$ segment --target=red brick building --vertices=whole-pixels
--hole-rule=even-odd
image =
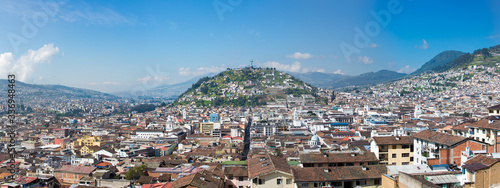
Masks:
[[[424,130],[411,136],[414,138],[414,155],[415,159],[414,164],[425,164],[429,165],[448,164],[453,164],[459,166],[462,164],[461,155],[465,154],[465,150],[473,151],[482,150],[486,150],[488,145],[487,143],[482,142],[464,137],[447,134],[428,130]]]
[[[97,167],[82,166],[64,165],[64,166],[60,168],[55,170],[55,176],[58,180],[59,182],[68,184],[72,184],[79,183],[81,178],[86,177],[90,177],[92,173],[96,168]]]

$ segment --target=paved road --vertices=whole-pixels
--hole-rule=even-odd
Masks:
[[[247,156],[249,152],[250,148],[250,140],[251,142],[250,133],[250,127],[252,123],[252,118],[249,117],[248,120],[248,122],[245,128],[244,143],[244,148],[243,155],[242,159],[245,160],[247,159]]]

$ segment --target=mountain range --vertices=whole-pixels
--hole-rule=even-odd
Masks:
[[[127,98],[148,97],[168,99],[175,99],[189,88],[201,78],[206,77],[214,76],[216,74],[214,73],[209,73],[211,74],[206,74],[199,76],[197,76],[187,81],[175,84],[166,84],[151,88],[145,90],[141,92],[125,91],[111,93],[111,94],[122,97]]]
[[[452,50],[441,52],[424,64],[417,70],[410,74],[406,74],[388,70],[382,70],[375,72],[369,72],[354,76],[340,74],[316,72],[302,73],[289,73],[290,75],[316,87],[331,89],[336,89],[348,86],[367,86],[396,80],[407,77],[411,77],[430,72],[443,72],[452,69],[465,68],[471,65],[485,64],[488,66],[495,64],[500,57],[500,45],[476,50],[472,53],[466,53]],[[45,85],[29,84],[18,81],[18,92],[22,98],[32,98],[36,99],[53,98],[78,99],[81,98],[94,98],[108,100],[115,100],[121,97],[134,98],[139,96],[130,92],[119,92],[108,94],[90,90],[70,87],[59,85]],[[174,99],[190,88],[201,78],[214,76],[216,74],[213,73],[208,75],[199,76],[187,81],[181,83],[169,85],[163,85],[154,88],[148,89],[141,93],[146,97],[154,97],[166,99]],[[7,92],[7,87],[3,87],[2,92]],[[8,83],[4,78],[3,83]]]
[[[120,98],[113,95],[92,90],[64,86],[62,85],[46,85],[30,84],[15,80],[14,88],[15,92],[17,98],[25,100],[38,100],[67,99],[90,99],[115,100]],[[3,82],[5,86],[0,89],[0,92],[6,93],[10,88],[6,86],[10,83],[5,79],[0,79],[0,82]]]
[[[376,72],[369,72],[365,73],[355,76],[344,75],[331,73],[322,73],[318,72],[310,73],[290,73],[294,76],[314,85],[314,86],[329,89],[334,89],[349,86],[358,86],[373,85],[390,81],[396,80],[403,77],[408,74],[387,70],[381,70]]]

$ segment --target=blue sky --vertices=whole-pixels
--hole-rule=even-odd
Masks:
[[[24,82],[40,84],[59,84],[108,92],[132,90],[182,82],[200,75],[219,72],[228,68],[247,66],[252,58],[256,66],[270,66],[289,72],[309,72],[314,71],[355,75],[370,71],[376,71],[385,69],[408,73],[415,70],[438,53],[447,50],[470,52],[476,49],[500,44],[500,12],[496,11],[500,5],[500,1],[459,1],[447,2],[414,0],[360,1],[309,1],[287,0],[265,1],[250,0],[168,1],[75,1],[61,0],[44,2],[15,0],[8,1],[0,0],[0,37],[0,76],[4,77],[13,72]],[[390,20],[381,15],[384,21],[378,22],[371,12],[390,16]],[[357,33],[355,28],[359,28],[363,34]]]

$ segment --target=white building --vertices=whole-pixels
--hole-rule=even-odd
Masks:
[[[132,139],[142,139],[159,138],[164,137],[165,134],[164,133],[162,130],[139,130],[141,131],[136,131],[136,134],[131,136]]]

